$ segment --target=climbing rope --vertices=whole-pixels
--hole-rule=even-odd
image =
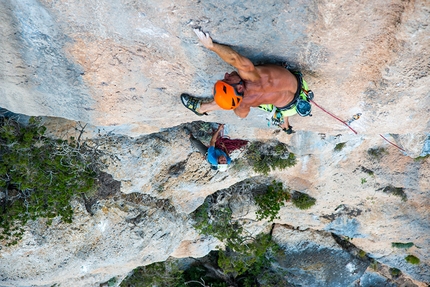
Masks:
[[[397,145],[393,143],[380,134],[381,137],[389,143],[396,147],[404,152],[406,152],[406,151]]]
[[[222,150],[228,154],[229,154],[235,150],[241,149],[243,147],[247,145],[248,141],[240,139],[231,139],[228,137],[224,137],[226,136],[222,137],[219,137],[216,142],[215,145],[215,147]]]
[[[352,128],[344,121],[340,119],[320,106],[314,101],[312,100],[310,100],[311,102],[325,112],[330,115],[334,118],[341,122],[354,132],[356,134],[358,133]]]
[[[337,117],[320,106],[315,102],[312,100],[310,100],[310,101],[322,110],[344,124],[356,134],[358,133],[352,128],[344,121],[343,121]],[[397,145],[390,141],[380,134],[381,137],[386,141],[392,145],[396,147],[401,150],[401,151],[406,152],[406,151]]]

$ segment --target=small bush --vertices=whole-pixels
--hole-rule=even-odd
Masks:
[[[403,243],[396,242],[392,242],[392,247],[397,248],[407,249],[413,247],[414,245],[414,243],[413,242]]]
[[[227,246],[226,250],[220,250],[219,253],[218,266],[226,273],[231,274],[235,277],[246,272],[251,273],[255,276],[260,274],[262,269],[269,265],[271,261],[269,254],[275,252],[280,247],[271,240],[270,234],[259,234],[256,238],[243,242],[243,249],[234,251]]]
[[[304,193],[303,193],[296,191],[295,191],[292,196],[292,201],[293,205],[302,210],[308,209],[314,205],[316,201],[316,199]]]
[[[391,268],[390,267],[389,272],[394,278],[398,278],[402,273],[399,269],[395,268]]]
[[[235,248],[242,243],[241,235],[243,231],[243,227],[236,221],[232,220],[232,210],[228,207],[223,207],[215,209],[210,208],[209,202],[205,200],[205,203],[196,210],[194,214],[195,223],[194,226],[201,234],[213,236],[223,242],[225,242]]]
[[[107,283],[108,287],[115,286],[117,282],[117,278],[116,277],[112,277],[111,279],[107,281]]]
[[[268,175],[269,172],[278,169],[282,170],[288,167],[293,167],[296,163],[296,156],[292,153],[288,152],[286,145],[280,142],[276,143],[271,142],[266,144],[259,142],[253,142],[248,148],[245,156],[250,166],[252,166],[254,171],[261,174]]]
[[[284,206],[285,202],[289,200],[291,196],[288,190],[283,190],[283,184],[280,182],[273,181],[271,185],[268,186],[266,192],[259,194],[255,195],[254,199],[256,203],[259,208],[256,213],[257,217],[257,220],[262,220],[269,217],[269,221],[273,221],[275,219],[280,218],[277,215],[281,207]]]
[[[218,252],[219,257],[217,261],[220,268],[227,274],[233,278],[246,273],[248,274],[252,273],[255,278],[261,268],[268,268],[269,262],[269,253],[275,250],[277,245],[271,241],[270,235],[266,234],[260,234],[255,237],[251,236],[244,231],[243,227],[240,223],[240,219],[233,219],[231,210],[227,204],[221,205],[212,205],[210,196],[205,201],[203,205],[198,208],[194,213],[194,218],[195,222],[194,226],[201,234],[214,236],[224,244],[225,249]]]
[[[379,262],[374,259],[373,259],[370,264],[369,267],[374,270],[376,271],[378,270],[380,265]]]
[[[413,255],[409,255],[405,257],[406,262],[408,262],[408,263],[416,265],[420,263],[420,259]]]
[[[186,286],[184,279],[182,276],[182,272],[174,262],[166,261],[164,262],[158,262],[145,266],[134,269],[133,272],[122,281],[119,286],[122,287],[130,287],[128,286],[138,287],[169,286],[173,287],[180,286]]]
[[[334,149],[335,152],[339,152],[345,147],[346,143],[347,142],[342,142],[344,143],[340,143],[336,144],[335,148]]]

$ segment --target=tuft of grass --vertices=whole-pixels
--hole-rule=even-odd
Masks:
[[[361,258],[365,258],[367,254],[364,250],[360,250],[358,254],[359,257]]]
[[[335,148],[334,149],[335,152],[339,152],[345,147],[346,143],[347,142],[344,142],[336,144]]]
[[[411,264],[416,265],[420,263],[420,259],[413,255],[409,255],[405,257],[406,262],[410,263]]]
[[[392,247],[395,248],[407,249],[412,247],[413,245],[414,247],[414,243],[412,242],[404,243],[396,242],[392,242]]]
[[[373,259],[370,264],[369,267],[376,271],[379,269],[379,265],[378,261],[377,261],[374,259]]]
[[[423,161],[430,157],[430,154],[428,154],[424,156],[421,156],[414,158],[414,161]]]
[[[399,269],[395,268],[391,268],[390,267],[389,272],[394,278],[398,278],[402,273]]]
[[[292,201],[293,205],[302,210],[308,209],[314,205],[316,201],[316,199],[304,193],[303,193],[296,191],[295,191],[292,196]]]

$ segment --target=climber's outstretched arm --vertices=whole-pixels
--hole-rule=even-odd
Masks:
[[[224,124],[220,124],[218,128],[214,134],[213,135],[210,142],[210,146],[214,146],[215,148],[215,144],[218,138],[220,133],[224,128]]]
[[[209,34],[204,32],[199,29],[194,29],[194,31],[197,36],[202,44],[208,49],[214,52],[223,60],[227,63],[238,69],[238,72],[242,79],[254,81],[259,79],[260,77],[252,62],[247,58],[241,55],[228,46],[216,43],[215,44]]]

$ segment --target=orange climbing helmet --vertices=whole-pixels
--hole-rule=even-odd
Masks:
[[[234,109],[238,107],[243,97],[243,93],[238,93],[236,90],[235,86],[239,84],[240,84],[244,83],[241,81],[237,84],[233,85],[228,84],[221,80],[220,80],[215,83],[214,88],[214,99],[217,104],[223,109],[227,110]]]

